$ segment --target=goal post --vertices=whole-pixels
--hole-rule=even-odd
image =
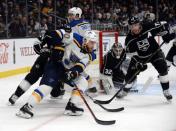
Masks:
[[[103,56],[109,51],[113,44],[118,42],[118,32],[112,31],[99,31],[99,67],[100,71],[102,71],[103,61]],[[107,46],[110,48],[105,47]]]

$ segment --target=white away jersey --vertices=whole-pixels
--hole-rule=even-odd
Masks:
[[[91,26],[90,23],[82,19],[78,20],[74,20],[69,23],[69,25],[72,29],[73,32],[78,34],[82,36],[84,36],[84,35],[86,31],[90,31],[91,30]]]
[[[80,48],[83,43],[83,37],[75,33],[73,33],[73,40],[69,45],[65,47],[65,50],[63,60],[63,64],[65,68],[69,69],[77,65],[78,67],[79,65],[82,69],[83,71],[89,63],[93,59],[92,55],[87,53],[83,53],[81,50],[81,48]]]

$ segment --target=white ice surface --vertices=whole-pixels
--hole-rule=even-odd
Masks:
[[[15,106],[7,106],[6,104],[10,96],[14,91],[21,80],[23,79],[24,75],[20,75],[8,78],[0,79],[1,90],[0,91],[0,131],[9,131],[7,130],[16,131],[176,131],[176,70],[171,68],[171,72],[170,76],[172,80],[171,85],[171,91],[174,96],[172,103],[168,104],[162,94],[160,86],[158,81],[156,78],[145,94],[141,95],[137,94],[130,94],[123,100],[115,100],[108,105],[104,105],[109,108],[115,108],[123,106],[126,107],[124,111],[117,113],[110,113],[105,111],[98,106],[94,104],[91,100],[87,99],[91,107],[98,118],[104,120],[116,120],[116,124],[108,126],[103,126],[96,123],[84,105],[85,112],[83,116],[77,116],[79,117],[71,116],[67,116],[63,115],[64,109],[69,98],[69,92],[64,96],[63,100],[51,100],[48,96],[38,105],[34,109],[35,114],[34,118],[30,119],[24,119],[16,117],[15,114],[19,109],[27,100],[33,89],[37,87],[38,84],[36,84],[23,96],[17,102]],[[150,76],[157,76],[157,74],[153,72],[153,68],[149,68],[148,71],[141,74],[141,77],[138,77],[139,88],[142,87],[142,83]],[[110,98],[112,96],[101,95],[96,98],[98,99],[105,100]]]

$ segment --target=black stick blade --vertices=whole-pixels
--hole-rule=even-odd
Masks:
[[[105,110],[109,112],[119,112],[124,110],[124,107],[114,109],[110,109],[103,106],[99,103],[96,102],[96,100],[94,100],[94,103],[98,105]]]
[[[103,104],[109,104],[113,99],[112,100],[113,96],[111,99],[103,101],[104,100],[97,100],[93,101],[96,103]]]
[[[104,109],[102,106],[103,109],[109,112],[119,112],[124,110],[124,107],[113,109],[109,109],[104,107]]]
[[[106,121],[100,120],[96,118],[95,117],[95,121],[99,124],[104,125],[111,125],[115,124],[116,121],[114,120]]]

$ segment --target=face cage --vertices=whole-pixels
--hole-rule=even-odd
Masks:
[[[121,48],[115,47],[117,48],[113,48],[113,52],[115,55],[115,57],[120,58],[121,55],[123,51],[123,48]]]

